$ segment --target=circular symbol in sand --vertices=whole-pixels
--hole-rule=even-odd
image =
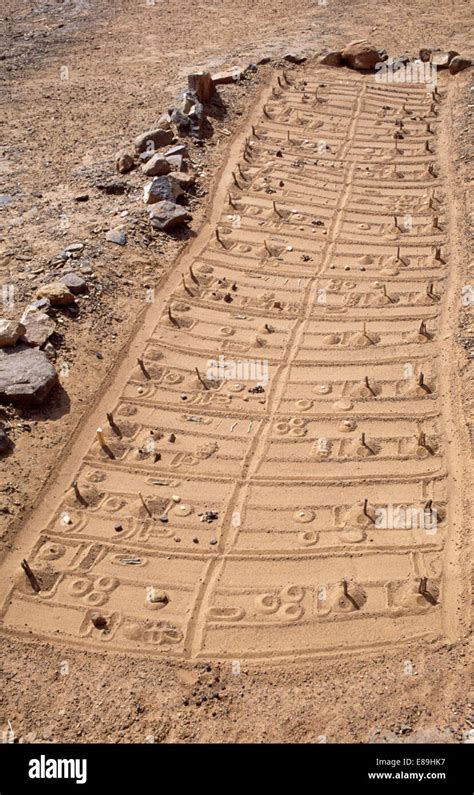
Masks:
[[[235,333],[235,329],[231,327],[228,326],[224,326],[219,329],[220,334],[224,336],[233,336]]]
[[[92,588],[92,583],[88,579],[84,578],[74,578],[69,584],[68,590],[71,595],[76,597],[80,597],[86,595]]]
[[[204,265],[200,265],[197,269],[199,273],[208,274],[210,274],[214,272],[214,267],[210,265],[202,264]]]
[[[303,437],[307,434],[307,430],[306,428],[290,427],[288,431],[288,435],[292,437]]]
[[[281,604],[280,598],[276,595],[271,593],[266,593],[260,595],[256,597],[255,601],[256,609],[260,612],[266,614],[271,614],[276,612],[279,608]]]
[[[243,253],[249,253],[252,249],[252,247],[247,244],[242,244],[238,246],[238,250]]]
[[[163,381],[166,383],[171,384],[176,384],[180,383],[184,380],[184,376],[180,373],[172,372],[168,372],[164,377]]]
[[[299,543],[305,546],[311,546],[317,543],[319,535],[316,531],[305,531],[298,534],[298,539]]]
[[[338,534],[340,538],[344,543],[358,543],[364,541],[366,537],[366,533],[360,528],[348,528]]]
[[[190,310],[191,308],[189,304],[182,302],[175,302],[172,304],[172,308],[174,311],[181,312],[185,312]]]
[[[340,343],[342,338],[339,335],[332,333],[323,337],[323,340],[324,344],[329,345],[335,345]]]
[[[342,399],[333,403],[333,408],[337,411],[349,411],[353,409],[354,405],[351,401],[343,399]]]
[[[108,599],[108,595],[103,592],[93,591],[85,596],[84,601],[88,606],[100,606],[104,604]]]
[[[304,399],[302,399],[297,401],[296,400],[296,404],[297,408],[303,411],[309,410],[313,405],[313,401]]]
[[[39,553],[39,557],[44,560],[55,560],[61,557],[65,554],[66,549],[63,545],[52,543],[45,543],[41,548]]]
[[[327,384],[321,384],[316,386],[316,390],[318,393],[323,395],[331,393],[332,389],[331,385]]]
[[[355,282],[349,281],[344,281],[343,283],[343,287],[347,289],[352,289],[356,286]]]
[[[113,496],[107,498],[104,502],[103,507],[102,505],[103,510],[110,512],[115,512],[121,509],[125,504],[126,506],[126,501],[122,498],[117,496]]]
[[[235,384],[230,384],[228,388],[232,391],[238,393],[239,393],[245,390],[245,385],[238,383],[233,383]]]
[[[105,473],[101,471],[92,471],[91,473],[87,475],[87,480],[91,482],[96,483],[104,481],[106,477]]]
[[[298,603],[302,601],[304,597],[305,593],[304,589],[298,585],[292,585],[290,584],[283,587],[280,593],[281,597],[284,602],[294,603]]]
[[[288,603],[281,606],[279,614],[283,620],[291,621],[295,621],[301,618],[304,612],[302,605],[295,603]]]
[[[275,423],[274,428],[275,432],[279,435],[284,435],[288,433],[289,427],[287,422],[285,421],[280,421]]]
[[[289,419],[288,423],[290,427],[295,428],[304,428],[306,424],[307,421],[303,418],[299,417],[293,417]]]
[[[192,506],[188,504],[182,503],[176,507],[175,512],[177,515],[185,517],[190,515],[192,514],[194,510]]]
[[[313,521],[316,517],[316,513],[310,509],[306,508],[298,510],[293,513],[293,519],[300,523],[308,523]]]
[[[107,593],[112,591],[117,588],[119,584],[119,580],[115,577],[109,576],[100,576],[95,580],[94,585],[95,589],[98,591]]]
[[[355,420],[348,419],[342,421],[339,426],[340,431],[345,433],[354,431],[357,427],[357,422],[356,424]]]

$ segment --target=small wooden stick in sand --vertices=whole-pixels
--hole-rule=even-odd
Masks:
[[[375,396],[375,392],[374,391],[370,385],[368,376],[365,376],[364,381],[365,385],[369,390],[372,394],[374,396]]]
[[[26,559],[21,560],[21,566],[27,577],[34,591],[37,593],[41,591],[41,587],[38,580],[31,569]]]
[[[251,127],[252,131],[252,135],[256,138],[259,139],[259,137],[256,132],[255,126],[253,124]]]
[[[182,281],[183,287],[186,293],[190,295],[192,297],[194,297],[194,293],[190,290],[186,283],[185,278],[183,273],[182,275]]]
[[[273,203],[273,209],[276,214],[280,217],[281,217],[281,215],[277,208],[276,202],[273,199],[272,205]]]
[[[232,171],[232,175],[234,183],[239,190],[241,190],[242,189],[239,183],[238,182],[237,178],[234,171]]]
[[[240,164],[237,164],[237,167],[240,175],[244,181],[247,181],[247,178],[242,171]]]
[[[198,378],[198,379],[206,391],[207,390],[210,388],[208,386],[201,376],[197,367],[195,367],[195,371]]]
[[[225,247],[225,245],[220,236],[218,228],[216,228],[215,233],[216,240],[219,242],[222,247]]]
[[[428,577],[424,576],[420,578],[419,588],[419,592],[422,596],[426,593],[427,589],[427,578]]]
[[[179,328],[180,327],[179,324],[178,320],[172,315],[172,312],[170,307],[168,307],[168,316],[171,323],[175,326]]]
[[[140,358],[137,358],[137,363],[139,366],[145,378],[150,379],[150,375],[146,369],[142,358],[138,357]]]
[[[143,506],[150,517],[152,517],[152,514],[150,510],[145,501],[141,492],[139,492],[138,495]]]
[[[191,265],[189,267],[189,273],[192,280],[196,285],[199,285],[199,281],[195,274]]]

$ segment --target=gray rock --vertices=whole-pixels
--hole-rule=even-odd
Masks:
[[[121,246],[125,245],[127,241],[127,236],[125,232],[119,229],[115,228],[110,230],[106,234],[106,240]]]
[[[472,60],[466,57],[457,55],[452,58],[449,64],[449,72],[453,75],[468,68],[472,66]]]
[[[166,175],[171,171],[171,166],[166,157],[160,154],[155,154],[141,167],[146,176],[161,176]]]
[[[76,295],[82,293],[86,290],[87,286],[86,282],[81,275],[74,272],[69,272],[60,277],[60,281],[66,285],[72,294]]]
[[[201,138],[206,136],[210,131],[210,125],[204,110],[204,105],[199,101],[197,100],[192,106],[188,116],[191,123],[191,128],[190,133],[192,138]]]
[[[57,374],[46,355],[40,350],[21,345],[14,348],[0,351],[0,402],[12,403],[23,407],[38,406],[44,401],[58,381]]]
[[[30,306],[43,312],[48,312],[51,308],[51,301],[47,298],[40,298],[42,299],[37,299],[31,302]]]
[[[187,115],[184,112],[177,108],[172,109],[171,118],[172,122],[176,127],[178,133],[182,135],[188,135],[191,131],[191,121]]]
[[[51,342],[47,342],[42,348],[45,353],[50,361],[54,361],[57,357],[57,353],[55,348],[54,347]]]
[[[134,142],[135,148],[138,153],[146,151],[153,151],[168,145],[173,141],[173,134],[171,130],[165,130],[161,128],[156,128],[158,129],[150,130],[136,137]]]
[[[158,202],[165,201],[175,203],[178,198],[183,195],[183,191],[179,184],[168,176],[162,176],[156,178],[146,185],[144,189],[144,200],[145,204],[152,204]]]
[[[186,221],[191,220],[192,216],[187,212],[186,208],[169,201],[161,201],[153,205],[149,212],[152,227],[160,231],[166,231]]]
[[[18,340],[25,332],[25,328],[23,324],[15,320],[9,320],[5,318],[0,318],[0,347],[15,346]]]
[[[55,330],[55,322],[45,313],[31,306],[24,311],[21,321],[25,327],[25,331],[22,337],[22,341],[26,342],[31,345],[38,347],[44,344]]]
[[[171,169],[171,167],[177,171],[187,171],[187,163],[181,155],[174,155],[172,156],[168,156],[166,159]]]

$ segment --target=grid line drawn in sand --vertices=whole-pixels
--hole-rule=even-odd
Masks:
[[[110,387],[110,400],[98,433],[88,425],[80,434],[91,443],[57,481],[68,486],[40,506],[20,547],[42,587],[36,594],[22,571],[9,575],[2,610],[3,631],[85,646],[182,658],[285,659],[378,649],[413,640],[442,638],[456,606],[444,591],[446,543],[454,528],[441,395],[443,384],[440,330],[451,253],[444,181],[436,154],[443,90],[433,96],[423,85],[378,85],[370,75],[334,74],[310,64],[295,75],[278,75],[244,140],[237,162],[222,175],[215,228],[203,230],[187,261],[179,261],[160,301],[148,311],[150,331]],[[208,379],[209,362],[222,356],[229,362],[266,361],[269,381],[265,386],[232,379]],[[379,527],[376,515],[388,506],[403,512],[410,505],[420,521],[409,526]]]

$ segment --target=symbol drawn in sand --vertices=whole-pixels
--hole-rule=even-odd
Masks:
[[[297,437],[304,437],[307,433],[307,428],[305,427],[307,420],[300,417],[295,417],[285,420],[280,420],[275,423],[273,427],[276,434],[280,436],[287,435]]]
[[[142,630],[139,637],[135,639],[154,645],[174,645],[182,642],[184,636],[182,632],[173,624],[169,622],[157,622],[153,624],[147,624]]]
[[[354,386],[351,391],[351,396],[359,398],[365,398],[372,399],[377,397],[381,392],[380,386],[376,383],[371,380],[370,381],[368,376],[365,376],[363,382]]]
[[[314,510],[307,508],[296,510],[293,514],[293,519],[297,522],[305,524],[314,521],[316,514]]]
[[[402,583],[391,583],[388,585],[389,605],[417,612],[431,608],[440,603],[440,588],[437,582],[424,576],[420,577],[413,577],[408,582]]]
[[[36,559],[49,561],[50,560],[56,560],[64,556],[66,551],[66,547],[60,544],[53,542],[48,541],[43,544],[38,551],[36,555]]]
[[[215,454],[219,449],[217,442],[210,441],[205,443],[198,446],[196,453],[199,459],[203,460],[209,458]]]
[[[325,599],[318,599],[317,604],[318,611],[324,615],[332,612],[339,613],[348,613],[355,612],[363,608],[367,599],[366,591],[357,583],[351,580],[343,579],[343,580],[324,589],[324,593]]]
[[[319,533],[316,531],[303,531],[298,534],[298,542],[303,546],[313,546],[318,542],[319,538]]]
[[[120,612],[101,612],[99,617],[94,610],[88,609],[79,628],[78,633],[80,637],[91,637],[96,640],[105,641],[111,640],[115,634],[121,623],[122,619]]]
[[[195,455],[191,453],[181,452],[175,454],[172,458],[170,462],[170,466],[174,469],[178,469],[183,466],[196,466],[199,462],[200,459]]]
[[[215,607],[208,608],[207,615],[209,621],[215,621],[234,622],[242,620],[245,616],[245,610],[241,607]]]
[[[407,384],[403,384],[402,387],[404,394],[415,397],[425,397],[433,392],[432,388],[425,381],[425,377],[423,372],[420,372],[417,378],[411,381]]]
[[[121,404],[117,409],[116,414],[120,416],[132,416],[136,414],[139,408],[131,404]]]

